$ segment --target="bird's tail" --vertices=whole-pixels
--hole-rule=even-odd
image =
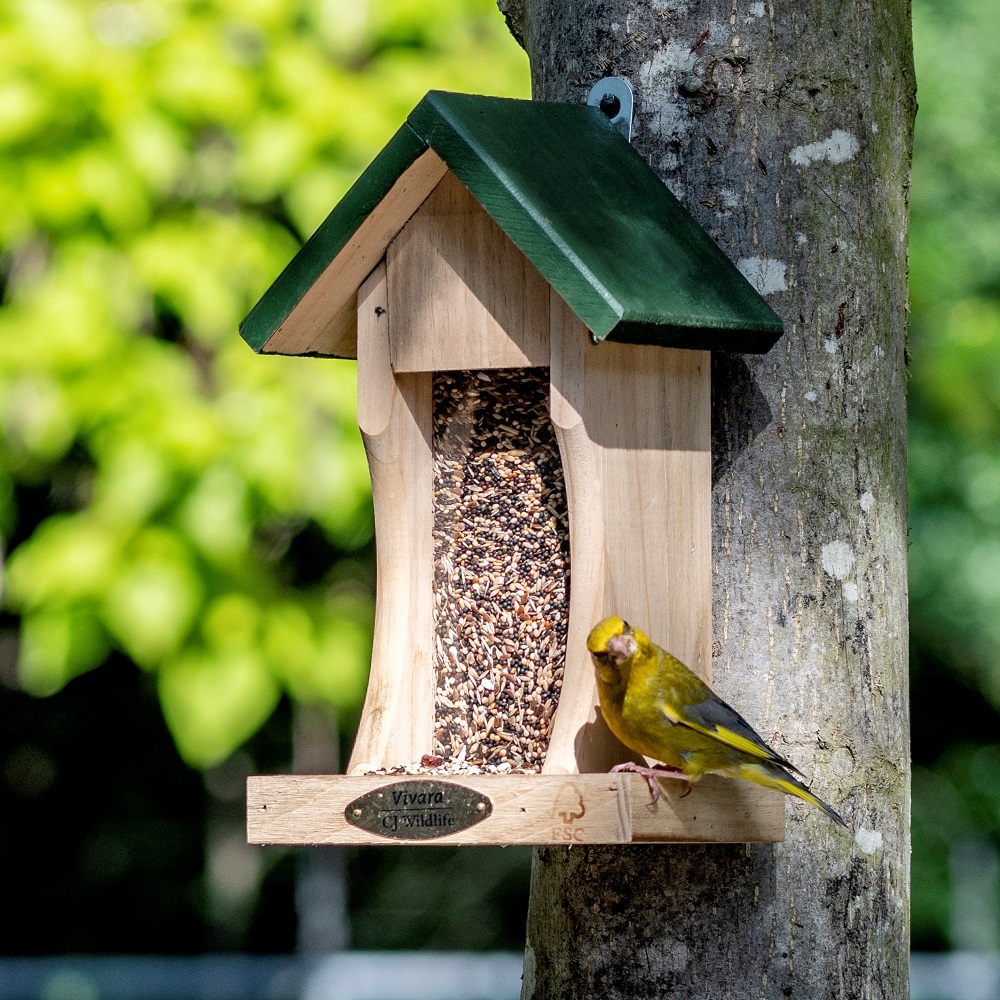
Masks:
[[[838,824],[847,828],[847,822],[830,806],[810,791],[810,789],[779,765],[764,761],[758,762],[747,762],[740,765],[738,776],[766,787],[781,791],[786,794],[793,795],[819,808]]]

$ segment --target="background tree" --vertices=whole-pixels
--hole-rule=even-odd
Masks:
[[[538,851],[533,868],[524,997],[907,997],[909,818],[906,592],[905,335],[909,169],[915,107],[908,2],[809,5],[527,0],[507,12],[530,57],[536,99],[579,101],[603,74],[626,75],[637,90],[635,146],[784,318],[786,335],[766,357],[715,358],[713,376],[715,685],[846,814],[854,839],[815,811],[791,807],[784,845],[552,849]]]

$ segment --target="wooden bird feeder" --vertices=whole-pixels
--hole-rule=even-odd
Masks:
[[[360,726],[346,776],[253,776],[248,783],[248,838],[257,844],[748,842],[784,839],[783,796],[739,781],[708,777],[692,789],[666,781],[655,805],[643,778],[608,768],[632,757],[600,719],[586,636],[597,620],[614,613],[640,626],[708,680],[711,662],[710,350],[765,353],[782,333],[780,320],[597,108],[431,92],[249,314],[240,331],[262,353],[358,359],[358,417],[372,474],[377,550],[376,619],[370,678]]]

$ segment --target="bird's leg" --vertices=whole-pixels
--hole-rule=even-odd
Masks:
[[[613,767],[610,773],[631,772],[641,775],[645,780],[650,790],[654,804],[660,798],[661,793],[657,778],[670,778],[691,783],[692,778],[679,769],[663,764],[657,764],[650,766],[641,766],[632,761],[627,761]],[[684,794],[688,794],[690,788]]]

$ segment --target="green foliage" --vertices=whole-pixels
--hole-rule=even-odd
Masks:
[[[913,947],[956,946],[949,856],[957,844],[977,840],[1000,846],[1000,781],[997,776],[1000,699],[1000,389],[1000,232],[995,211],[1000,199],[1000,82],[995,71],[1000,45],[995,26],[1000,10],[999,0],[915,0],[914,24],[919,103],[912,188],[910,384],[910,583],[915,761],[913,816]]]
[[[1000,459],[995,448],[1000,432],[1000,234],[995,209],[1000,200],[1000,83],[993,68],[1000,55],[1000,38],[990,27],[1000,13],[1000,1],[955,0],[942,4],[923,0],[913,6],[920,102],[913,179],[911,263],[911,601],[917,650],[935,657],[980,689],[1000,709]]]
[[[196,766],[213,765],[256,731],[284,692],[353,713],[363,697],[372,622],[370,487],[354,414],[355,376],[351,362],[255,357],[236,335],[239,320],[429,88],[525,95],[528,68],[490,0],[242,0],[22,0],[0,8],[0,472],[0,532],[14,544],[8,562],[7,607],[21,618],[19,674],[27,691],[46,696],[119,650],[156,677],[165,716],[183,757]]]

